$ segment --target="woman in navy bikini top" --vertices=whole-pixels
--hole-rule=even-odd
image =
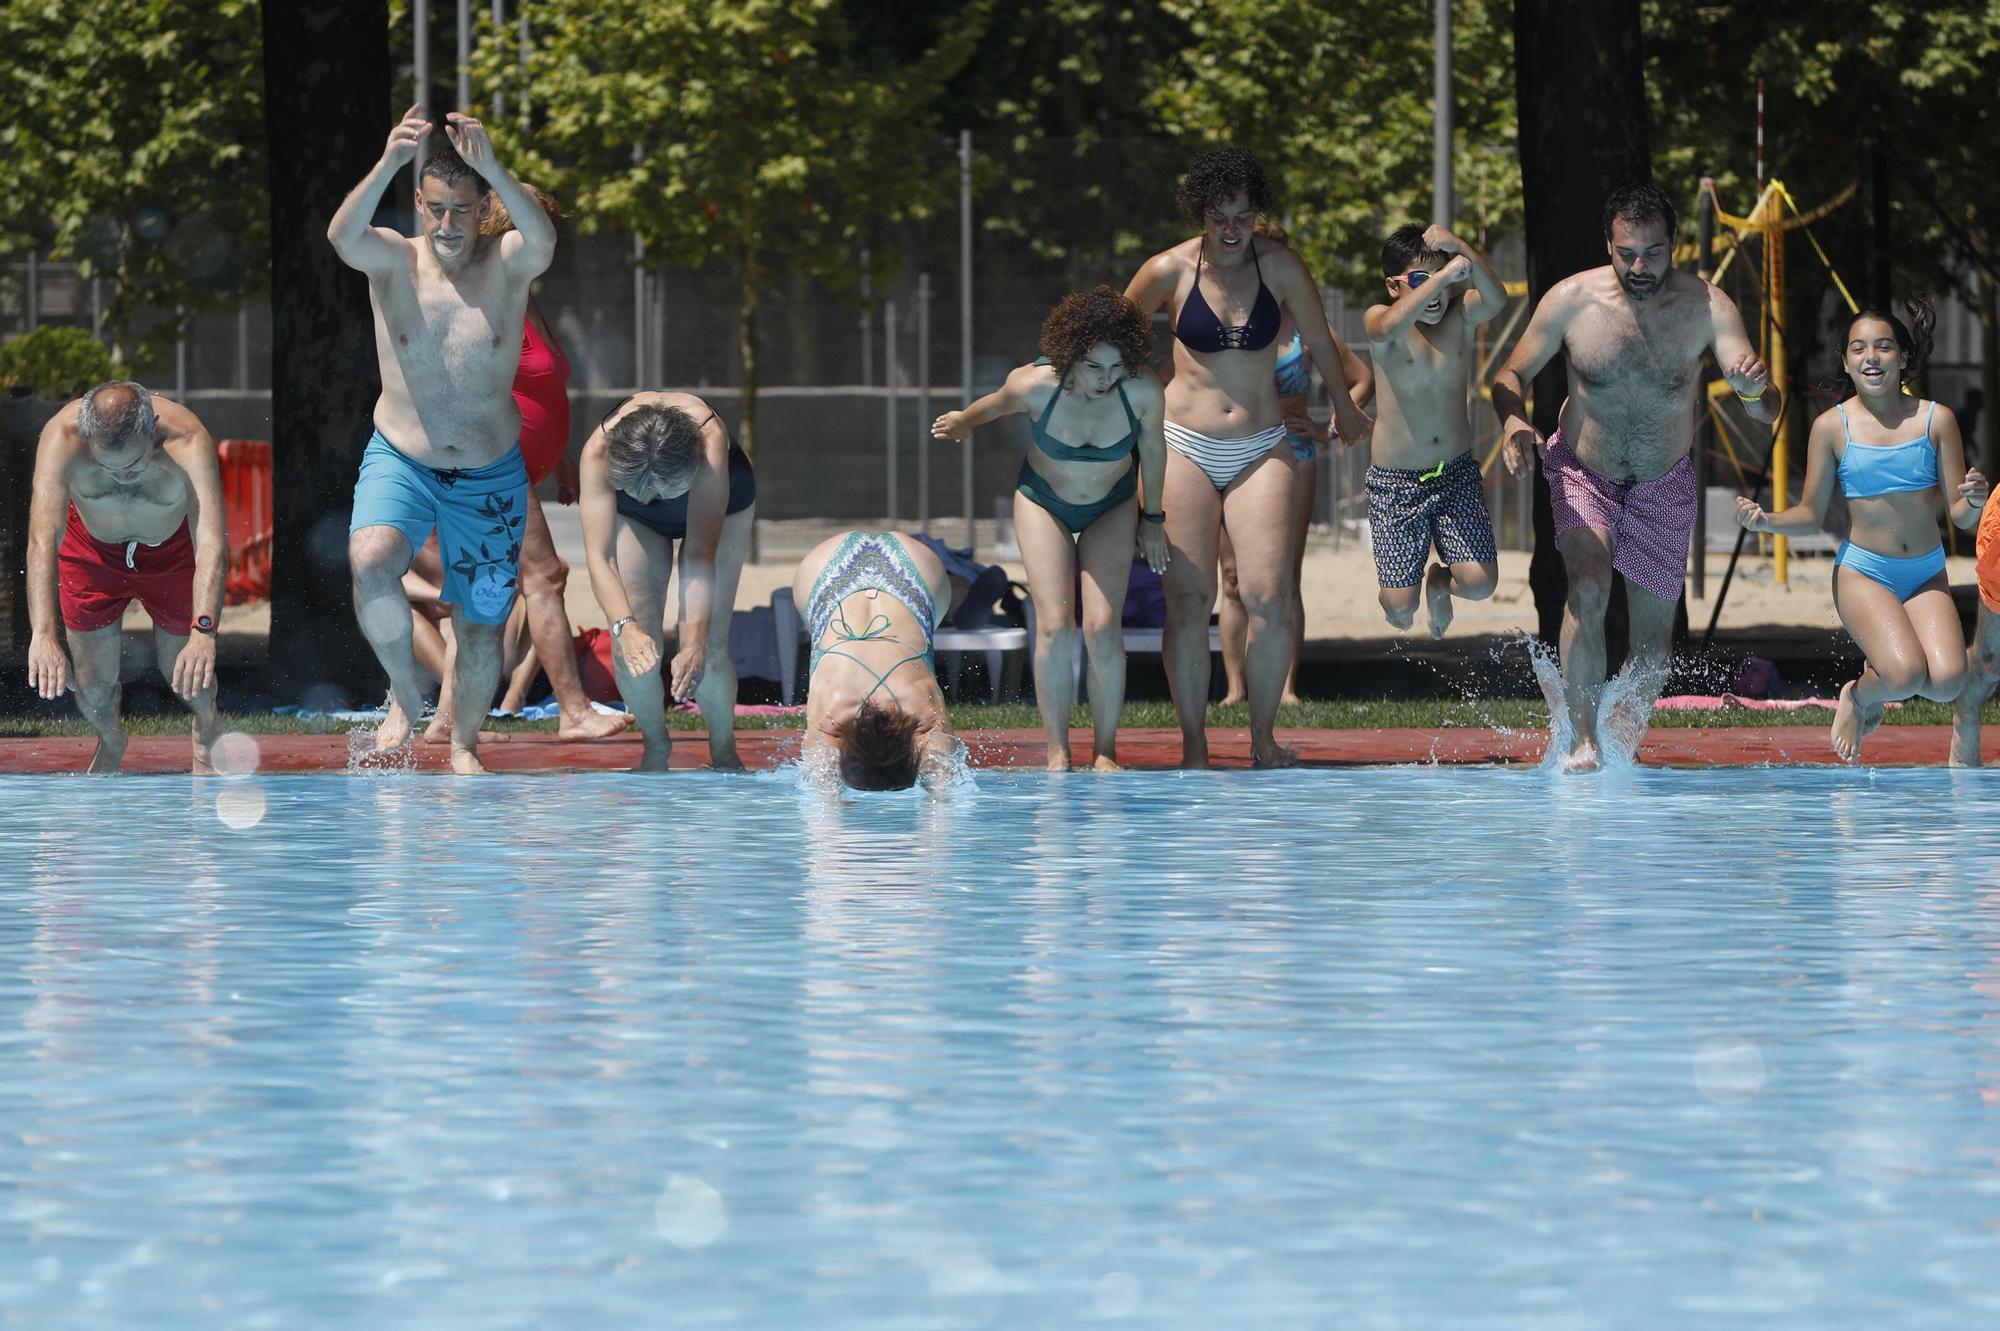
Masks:
[[[1917,377],[1927,356],[1934,313],[1927,301],[1910,305],[1910,323],[1874,311],[1857,314],[1848,327],[1840,382],[1830,386],[1842,400],[1814,421],[1800,503],[1769,515],[1749,499],[1739,499],[1739,522],[1750,530],[1797,536],[1817,532],[1836,483],[1850,502],[1851,529],[1836,558],[1833,599],[1843,624],[1867,657],[1860,676],[1843,687],[1831,732],[1832,745],[1841,759],[1857,758],[1862,741],[1881,721],[1885,703],[1915,696],[1951,702],[1966,682],[1966,650],[1945,572],[1947,559],[1936,528],[1940,494],[1956,527],[1976,528],[1989,489],[1985,479],[1966,466],[1959,425],[1949,408],[1910,397],[1903,386]]]
[[[1367,368],[1329,328],[1311,271],[1293,250],[1254,237],[1255,218],[1274,211],[1276,190],[1254,154],[1228,147],[1197,159],[1176,189],[1183,215],[1201,234],[1150,258],[1125,290],[1147,317],[1165,307],[1172,317],[1174,375],[1167,387],[1165,519],[1175,555],[1166,572],[1167,614],[1165,661],[1183,733],[1183,764],[1202,767],[1208,760],[1204,722],[1210,667],[1207,621],[1217,593],[1219,547],[1225,528],[1235,549],[1238,588],[1248,615],[1245,668],[1253,760],[1261,765],[1287,765],[1292,759],[1274,740],[1275,717],[1291,657],[1290,609],[1295,584],[1290,537],[1297,476],[1286,438],[1275,375],[1278,331],[1287,311],[1298,325],[1307,354],[1329,383],[1346,385],[1364,399],[1372,383]],[[1348,392],[1335,391],[1336,421],[1350,444],[1365,440],[1369,423]],[[1246,260],[1253,270],[1249,283],[1240,274]]]

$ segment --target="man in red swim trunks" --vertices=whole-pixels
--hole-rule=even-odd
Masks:
[[[193,771],[211,773],[209,750],[220,725],[216,709],[216,636],[226,573],[226,534],[216,444],[192,412],[129,381],[112,381],[67,404],[50,420],[39,439],[29,520],[28,590],[31,627],[29,682],[45,700],[58,698],[73,681],[79,709],[99,735],[89,773],[116,772],[129,741],[121,723],[121,620],[127,604],[137,598],[153,620],[158,667],[194,714]],[[67,656],[57,632],[58,607],[70,649]]]

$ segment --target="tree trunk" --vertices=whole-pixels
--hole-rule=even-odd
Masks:
[[[1608,262],[1601,221],[1603,199],[1618,186],[1652,179],[1638,0],[1605,0],[1580,6],[1569,0],[1517,0],[1515,7],[1515,59],[1530,301],[1537,302],[1561,278]],[[1529,574],[1542,638],[1552,643],[1558,639],[1567,584],[1555,536],[1547,484],[1538,461],[1534,489],[1534,547]],[[1555,430],[1567,387],[1565,361],[1559,354],[1533,384],[1533,424],[1546,435]],[[1619,639],[1623,639],[1622,579],[1613,593]]]
[[[753,186],[746,180],[741,197],[742,229],[740,239],[741,273],[741,292],[739,314],[739,351],[741,374],[741,413],[738,436],[739,444],[755,466],[756,457],[757,391],[758,386],[757,325],[759,269],[758,261],[756,200]],[[748,558],[753,564],[760,557],[754,521]]]
[[[274,530],[272,623],[268,671],[271,690],[283,699],[327,705],[380,698],[385,687],[381,672],[353,618],[346,551],[351,495],[379,386],[365,279],[338,260],[325,236],[333,210],[376,161],[392,117],[386,0],[265,0],[262,9],[272,242],[272,413]]]

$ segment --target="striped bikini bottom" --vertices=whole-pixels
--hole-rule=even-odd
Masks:
[[[1226,490],[1240,473],[1284,443],[1286,438],[1283,425],[1276,425],[1247,437],[1220,439],[1184,428],[1169,420],[1163,423],[1166,445],[1201,468],[1218,491]]]

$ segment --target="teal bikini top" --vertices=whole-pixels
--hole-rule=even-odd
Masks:
[[[1128,433],[1120,442],[1101,447],[1076,446],[1052,438],[1047,432],[1048,422],[1057,403],[1064,395],[1060,382],[1032,427],[1037,446],[1048,456],[1059,461],[1112,462],[1123,460],[1134,452],[1140,431],[1139,421],[1129,402],[1121,379],[1117,384],[1117,391],[1128,418]],[[1038,365],[1051,365],[1049,358],[1043,357],[1032,363]]]
[[[1839,407],[1847,442],[1838,463],[1837,474],[1843,492],[1849,499],[1921,491],[1936,487],[1940,480],[1935,447],[1929,433],[1936,404],[1933,400],[1921,434],[1910,441],[1885,445],[1862,444],[1854,440],[1843,405]]]

